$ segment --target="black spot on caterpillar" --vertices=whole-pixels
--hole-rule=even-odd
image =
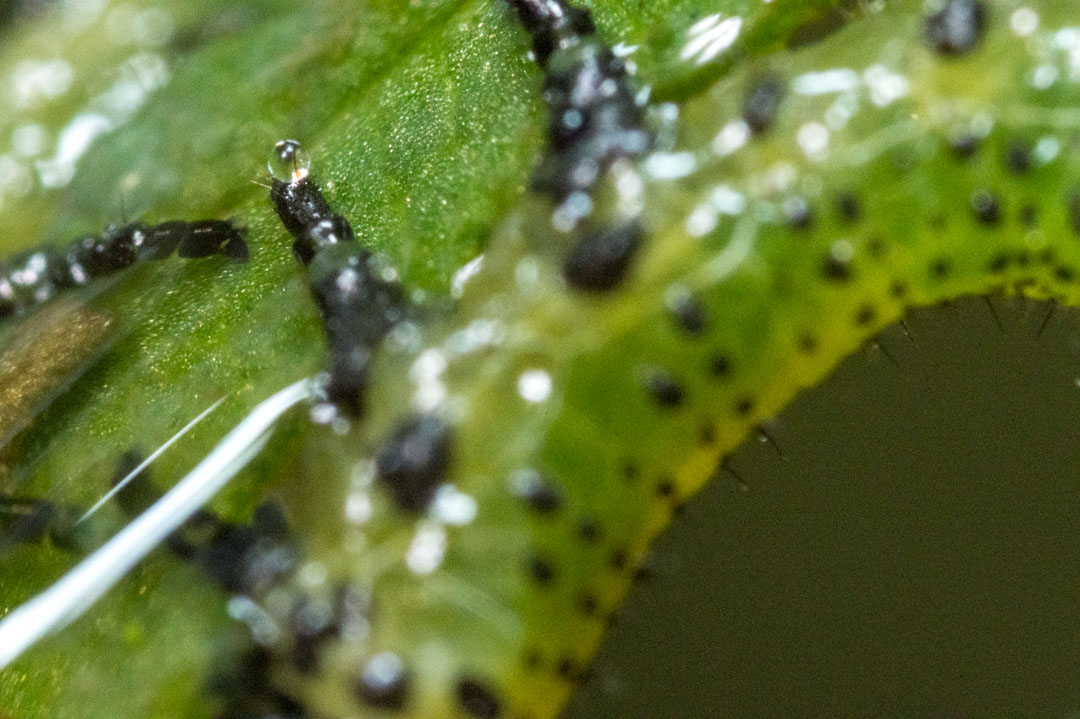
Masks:
[[[602,220],[641,213],[641,237],[612,287],[598,294],[567,291],[566,251],[578,245],[551,225],[552,209],[545,199],[528,198],[495,238],[455,312],[424,322],[418,343],[397,342],[371,363],[366,401],[370,414],[343,439],[315,429],[309,443],[333,447],[331,466],[312,483],[311,511],[333,527],[337,541],[308,550],[332,576],[316,583],[315,597],[344,577],[358,584],[378,610],[363,640],[337,641],[320,654],[331,660],[312,675],[283,679],[301,707],[335,713],[375,658],[390,653],[408,668],[404,701],[413,713],[490,712],[551,714],[586,661],[603,626],[581,607],[584,594],[603,607],[615,606],[650,537],[740,437],[908,306],[973,292],[1016,291],[1071,300],[1076,260],[1066,211],[1072,161],[1054,114],[1041,105],[1019,120],[1004,111],[1018,93],[1048,99],[1022,81],[975,91],[933,81],[989,48],[1014,57],[1021,80],[1035,64],[1007,22],[1008,8],[991,13],[982,39],[968,55],[944,58],[925,39],[922,14],[884,8],[770,69],[789,89],[768,132],[751,138],[742,103],[752,79],[740,70],[682,106],[682,134],[637,164],[613,162],[593,201]],[[455,449],[424,515],[404,518],[373,461],[393,430],[416,411],[435,412],[453,429]],[[641,390],[641,367],[678,372],[683,392],[677,413]],[[538,517],[513,482],[524,471],[563,490],[557,509]],[[696,335],[672,320],[668,297],[681,291],[697,299],[708,322]],[[1000,164],[1018,129],[1038,137],[1030,170],[1018,175]],[[879,39],[887,29],[928,77],[911,77],[858,31]],[[984,149],[961,162],[945,150],[956,129],[972,132]],[[1021,235],[1017,196],[1028,196],[1042,222],[1038,238]],[[587,515],[606,529],[596,545],[565,541]],[[832,211],[832,197],[848,191],[861,209],[855,227]],[[1066,107],[1071,97],[1064,54],[1055,57],[1059,83],[1051,110]],[[982,191],[998,199],[998,221],[985,224],[970,199]],[[829,256],[847,265],[847,281],[822,278],[822,263]],[[1065,22],[1040,5],[1044,34]],[[636,177],[649,191],[619,196],[619,179],[632,189]],[[1057,250],[1048,267],[1031,243]],[[536,565],[552,580],[535,588]],[[711,430],[707,449],[698,442],[703,426]],[[944,277],[930,269],[941,261],[950,268]],[[520,669],[522,654],[542,659]],[[986,265],[1006,258],[992,278]]]

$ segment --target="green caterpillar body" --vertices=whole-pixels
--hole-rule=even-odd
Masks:
[[[372,368],[366,416],[352,426],[308,430],[280,493],[302,545],[303,565],[288,582],[266,589],[258,610],[284,632],[262,641],[274,658],[269,679],[311,716],[434,717],[554,717],[579,679],[653,539],[678,507],[755,428],[909,309],[972,294],[1016,293],[1075,306],[1080,298],[1080,195],[1073,195],[1080,175],[1080,29],[1071,28],[1068,3],[1004,0],[993,3],[972,47],[950,47],[930,32],[922,3],[877,3],[858,8],[857,21],[801,49],[748,57],[710,85],[701,78],[739,42],[738,16],[688,17],[673,87],[689,76],[682,104],[655,107],[659,148],[638,165],[616,164],[593,202],[597,217],[641,216],[647,235],[624,281],[609,293],[568,290],[560,268],[566,248],[556,208],[539,198],[525,197],[490,239],[481,260],[455,284],[455,306],[392,332]],[[451,458],[445,483],[426,512],[403,511],[376,477],[376,459],[397,426],[419,413],[438,415],[451,430]],[[289,629],[299,602],[329,605],[344,585],[364,607],[351,632],[320,642],[315,667],[294,667],[298,636]]]

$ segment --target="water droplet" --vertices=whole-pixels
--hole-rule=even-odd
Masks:
[[[296,140],[282,140],[275,144],[268,166],[269,171],[274,178],[282,182],[291,183],[298,182],[308,176],[311,163],[310,155]]]

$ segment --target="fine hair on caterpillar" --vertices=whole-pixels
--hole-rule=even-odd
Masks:
[[[1072,107],[1077,96],[1070,56],[1077,43],[1064,10],[1048,3],[952,1],[915,8],[868,4],[847,27],[784,51],[762,43],[774,19],[797,10],[770,3],[738,15],[686,12],[660,51],[615,42],[611,7],[598,1],[595,16],[560,0],[516,0],[462,7],[511,40],[517,61],[531,48],[533,64],[514,66],[550,119],[534,128],[545,146],[518,195],[485,187],[504,218],[444,303],[415,277],[427,247],[396,248],[364,203],[409,215],[412,202],[441,205],[412,187],[389,200],[366,188],[365,167],[348,158],[353,147],[384,145],[386,157],[400,157],[401,141],[355,130],[298,133],[319,161],[309,167],[299,143],[284,140],[273,150],[271,191],[244,207],[257,246],[248,266],[220,266],[222,281],[198,286],[216,294],[231,336],[210,356],[195,340],[217,330],[193,317],[181,284],[167,286],[173,314],[138,321],[138,343],[156,352],[144,383],[159,395],[197,394],[201,409],[242,386],[256,388],[202,426],[217,436],[244,422],[258,402],[316,370],[314,422],[283,420],[293,431],[256,460],[252,474],[282,473],[272,490],[281,512],[250,518],[256,500],[196,518],[207,544],[172,542],[191,558],[240,544],[242,581],[226,581],[214,600],[251,631],[244,661],[206,669],[222,716],[553,716],[579,680],[657,532],[747,436],[752,436],[795,396],[909,310],[964,295],[1019,294],[1075,305],[1080,274]],[[45,419],[9,451],[27,477],[59,474],[64,409],[83,418],[91,404],[69,393]],[[83,433],[108,428],[113,465],[134,444],[154,448],[126,421],[82,420]],[[157,369],[177,354],[177,363],[227,365],[166,390]],[[429,103],[430,127],[474,127],[452,115],[469,109]],[[119,368],[98,386],[76,380],[86,397],[115,397]],[[649,85],[681,96],[679,104],[648,105]],[[84,461],[97,475],[113,476],[102,451]],[[48,513],[33,497],[11,491],[32,516]],[[146,410],[137,385],[115,403]],[[1008,58],[992,76],[978,72],[989,58]],[[439,143],[420,133],[415,142],[437,156]],[[295,81],[289,92],[312,93],[316,83]],[[441,174],[414,161],[416,177]],[[315,347],[275,351],[274,342]]]

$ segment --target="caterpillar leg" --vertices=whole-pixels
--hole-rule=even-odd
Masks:
[[[329,408],[345,416],[361,416],[368,370],[374,350],[391,329],[415,312],[390,268],[380,267],[376,258],[358,243],[347,219],[331,209],[318,186],[309,176],[310,161],[298,142],[286,139],[275,146],[270,166],[273,175],[270,196],[279,218],[295,239],[293,250],[298,260],[308,268],[311,292],[320,310],[328,343],[329,359],[323,390]]]
[[[55,546],[79,555],[85,554],[93,548],[97,534],[95,523],[98,518],[87,516],[85,508],[43,499],[0,493],[0,554],[19,545],[40,543],[48,540]],[[141,462],[141,457],[135,450],[124,454],[118,464],[112,479],[114,485],[134,471]]]
[[[109,225],[101,235],[85,235],[64,248],[43,247],[24,252],[0,263],[0,318],[20,314],[50,299],[60,291],[82,286],[96,279],[116,273],[142,260],[160,260],[177,253],[179,257],[198,258],[220,254],[237,261],[247,261],[246,228],[236,218],[229,220],[169,221],[153,225],[136,222],[122,225]]]

